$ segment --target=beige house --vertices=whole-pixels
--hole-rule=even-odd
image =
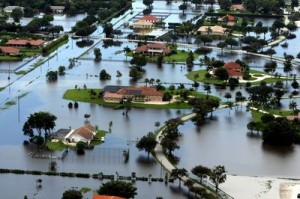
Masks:
[[[223,26],[218,26],[217,25],[213,26],[202,26],[196,31],[199,32],[201,34],[208,34],[208,31],[210,27],[211,31],[209,34],[218,35],[222,35],[226,34],[226,28],[221,27]]]
[[[139,20],[140,21],[138,21],[133,24],[133,28],[136,29],[152,29],[154,26],[152,22]]]

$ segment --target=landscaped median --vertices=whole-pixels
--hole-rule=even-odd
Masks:
[[[91,103],[93,104],[97,104],[110,107],[117,109],[120,108],[124,108],[125,106],[124,104],[117,102],[105,102],[103,99],[101,89],[70,89],[65,92],[63,98],[67,100],[68,100]],[[143,108],[164,109],[190,109],[193,107],[184,100],[169,100],[171,101],[151,102],[131,102],[129,107]],[[191,91],[189,96],[196,96],[200,98],[211,98],[220,100],[217,97],[204,94],[199,92]],[[174,90],[174,96],[176,92]]]

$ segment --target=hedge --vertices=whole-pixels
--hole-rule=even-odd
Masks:
[[[68,39],[68,35],[66,33],[64,36],[60,37],[56,40],[55,40],[42,48],[42,53],[45,54],[49,53],[51,49],[60,43]]]

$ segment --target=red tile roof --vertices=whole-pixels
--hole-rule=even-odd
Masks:
[[[93,199],[126,199],[126,198],[115,196],[100,195],[95,195],[94,194]]]
[[[235,62],[227,62],[224,66],[224,67],[227,71],[230,77],[231,76],[243,76],[242,67],[240,66],[241,65]]]
[[[157,91],[155,87],[153,86],[148,87],[144,86],[140,87],[129,87],[121,89],[118,92],[117,90],[117,94],[126,95],[137,95],[154,96],[163,96],[163,94],[161,92]]]
[[[9,40],[6,44],[7,45],[17,45],[24,46],[28,43],[29,43],[33,46],[39,46],[45,43],[45,41],[41,39],[36,40],[26,39],[13,39]]]
[[[145,16],[144,16],[139,20],[150,21],[157,21],[160,19],[154,16],[148,15]]]
[[[157,43],[150,43],[152,44],[143,45],[136,48],[135,51],[139,53],[146,52],[147,52],[150,50],[148,49],[161,50],[166,54],[169,54],[171,51],[165,44]]]
[[[228,14],[220,18],[220,20],[225,21],[225,20],[230,22],[234,22],[235,21],[235,17],[231,15]]]
[[[0,52],[5,53],[3,54],[19,55],[20,54],[20,50],[16,48],[12,47],[10,47],[0,46]]]

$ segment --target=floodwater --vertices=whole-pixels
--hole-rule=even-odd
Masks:
[[[77,156],[72,150],[64,160],[57,160],[59,171],[96,173],[101,172],[113,175],[116,171],[122,175],[129,175],[134,171],[139,176],[164,176],[164,171],[153,159],[147,160],[145,152],[138,151],[135,147],[135,141],[147,133],[156,129],[154,123],[159,120],[162,124],[168,119],[188,114],[192,110],[164,110],[131,108],[128,117],[122,115],[122,111],[96,105],[84,103],[80,103],[77,110],[67,108],[69,101],[61,99],[65,91],[76,86],[82,88],[84,84],[89,88],[102,88],[106,85],[143,85],[143,79],[133,83],[128,76],[130,63],[126,61],[124,53],[119,51],[126,47],[134,48],[137,44],[130,42],[122,42],[121,46],[104,48],[99,39],[93,38],[94,46],[89,51],[88,47],[81,48],[76,45],[77,40],[70,39],[68,43],[52,53],[54,57],[23,77],[11,74],[11,80],[6,79],[9,74],[0,73],[0,86],[13,83],[0,93],[0,168],[36,169],[46,171],[50,160],[29,158],[27,149],[21,143],[28,137],[23,136],[22,127],[29,114],[38,111],[49,111],[57,117],[55,130],[62,128],[77,128],[85,124],[84,113],[92,114],[89,120],[92,125],[96,125],[101,129],[108,130],[109,121],[113,121],[112,132],[108,134],[104,144],[86,152],[85,156]],[[224,165],[230,174],[249,175],[300,177],[300,172],[296,167],[297,161],[300,157],[299,146],[295,146],[289,149],[283,148],[274,148],[263,145],[261,139],[247,133],[246,125],[251,119],[250,113],[243,107],[242,111],[228,110],[229,109],[219,110],[214,113],[214,120],[210,121],[199,130],[190,121],[181,126],[182,137],[179,142],[181,148],[174,153],[180,157],[179,167],[184,167],[188,169],[200,164],[212,167],[216,165]],[[70,187],[90,187],[94,190],[98,188],[100,183],[92,179],[86,180],[42,176],[43,182],[43,189],[37,192],[35,188],[36,176],[0,175],[4,195],[8,198],[20,198],[26,194],[30,196],[36,193],[38,198],[47,198],[50,193],[58,199],[64,190]],[[167,87],[172,83],[193,83],[186,78],[187,70],[183,64],[165,64],[160,69],[154,64],[149,64],[145,67],[147,71],[143,78],[149,78],[160,79]],[[154,198],[159,195],[165,198],[187,198],[177,191],[173,188],[156,183],[149,185],[145,183],[137,183],[139,190],[138,198]],[[253,67],[262,66],[267,60],[252,56],[226,52],[213,51],[209,56],[228,61],[239,59],[246,61]],[[88,60],[79,59],[74,68],[67,70],[65,77],[59,77],[58,81],[54,83],[47,82],[44,75],[50,70],[55,70],[62,65],[68,68],[69,58],[77,57],[87,50],[88,52],[81,57]],[[93,50],[97,47],[101,48],[103,60],[119,60],[94,62]],[[223,89],[212,87],[211,93],[225,100],[224,93],[229,91],[229,88]],[[131,15],[127,11],[124,17],[112,20],[118,26],[128,19],[141,11],[141,9]],[[100,81],[98,75],[103,68],[113,77],[110,81]],[[19,193],[14,193],[10,187],[17,181],[23,185]],[[174,6],[168,7],[163,1],[155,2],[154,7],[165,5],[165,9],[176,12]],[[124,163],[122,151],[127,149],[130,151],[130,158],[128,163]],[[1,62],[0,68],[17,67],[22,63],[16,64]],[[101,36],[102,29],[100,25],[93,36]],[[119,81],[115,76],[118,69],[123,75]],[[276,51],[279,56],[283,51],[280,45]],[[13,101],[17,104],[10,106],[4,104]],[[139,7],[144,6],[138,1],[134,6]],[[282,64],[279,64],[278,72],[282,73]],[[246,94],[243,88],[236,88],[234,92],[239,90]],[[195,66],[194,69],[204,69],[204,66]],[[287,107],[288,99],[283,102],[283,107]],[[22,70],[28,68],[32,64],[27,64]],[[297,38],[288,42],[298,42]],[[199,90],[205,92],[201,84]],[[38,59],[46,60],[46,58],[40,57]],[[292,71],[299,76],[298,71]],[[92,193],[85,195],[90,197]],[[290,52],[298,51],[294,49]]]

